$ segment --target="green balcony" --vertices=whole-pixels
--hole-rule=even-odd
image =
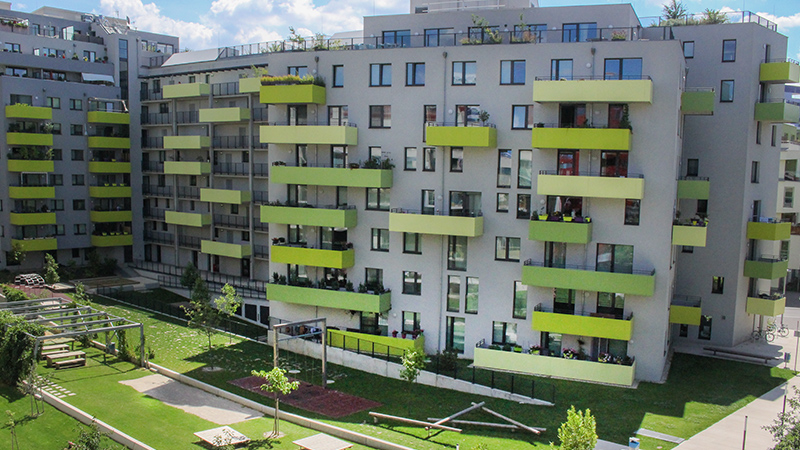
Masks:
[[[259,93],[262,86],[260,77],[253,77],[249,78],[243,78],[239,79],[239,93]]]
[[[132,222],[132,211],[90,211],[90,218],[91,222],[96,223],[121,222]]]
[[[260,102],[267,104],[319,104],[321,105],[326,103],[326,87],[310,84],[298,85],[272,85],[260,87]]]
[[[633,329],[633,318],[625,320],[603,317],[599,315],[591,315],[587,316],[540,311],[534,311],[532,317],[532,327],[535,331],[555,333],[629,341],[631,340]]]
[[[233,123],[247,121],[250,119],[250,112],[249,108],[231,107],[225,108],[201,109],[199,111],[199,122],[204,123]]]
[[[421,214],[417,213],[401,212],[401,210],[393,210],[389,216],[389,230],[395,232],[402,232],[449,236],[458,236],[475,237],[483,235],[483,229],[484,221],[482,216],[456,216]]]
[[[554,103],[567,102],[590,103],[652,103],[653,93],[653,84],[650,79],[636,80],[537,80],[533,84],[533,101],[543,103],[547,102]]]
[[[94,247],[114,247],[129,246],[133,245],[133,234],[118,234],[116,235],[92,235],[91,242]]]
[[[51,199],[55,198],[55,187],[49,186],[9,186],[9,197],[13,199]]]
[[[129,137],[117,137],[95,136],[88,136],[88,147],[91,148],[120,149],[130,149],[131,146]]]
[[[201,240],[201,253],[221,256],[239,259],[249,258],[252,253],[252,248],[250,245],[226,243],[208,240]]]
[[[272,245],[270,251],[270,261],[273,263],[280,263],[342,269],[354,266],[354,249],[342,250],[337,250],[315,249],[303,247],[297,247],[285,245]]]
[[[89,161],[89,173],[110,173],[131,174],[131,162],[115,162],[93,161]]]
[[[130,198],[132,195],[132,188],[129,186],[89,186],[89,196],[95,198]]]
[[[713,89],[697,91],[687,91],[682,93],[681,98],[681,111],[686,115],[713,115],[716,102],[715,93]]]
[[[210,92],[209,84],[205,83],[190,83],[186,84],[179,84],[167,85],[162,87],[162,98],[166,99],[189,98],[205,96],[208,96]]]
[[[55,237],[49,238],[24,239],[22,240],[12,239],[12,246],[21,246],[21,249],[26,252],[39,251],[49,251],[58,250],[57,241]]]
[[[532,146],[536,148],[581,149],[616,150],[628,151],[631,147],[631,130],[627,129],[599,128],[568,128],[534,127],[532,131]]]
[[[747,239],[767,240],[774,241],[791,239],[791,222],[748,222],[747,227]]]
[[[525,285],[600,292],[612,292],[649,297],[653,295],[655,286],[655,272],[626,273],[604,272],[596,271],[581,267],[573,266],[565,268],[551,267],[546,267],[539,265],[526,265],[522,269],[522,281]]]
[[[189,150],[194,149],[202,149],[210,147],[210,137],[206,136],[188,135],[184,136],[164,136],[163,140],[165,149],[185,149]]]
[[[776,102],[756,103],[755,108],[755,120],[763,122],[778,123],[795,123],[800,121],[800,106],[784,102],[780,101]]]
[[[796,83],[800,82],[800,66],[795,62],[783,61],[785,62],[774,62],[762,63],[760,66],[760,81],[764,83],[776,83],[780,84],[789,83]]]
[[[7,135],[7,144],[10,146],[53,146],[53,134],[37,133],[8,132]]]
[[[393,180],[392,169],[359,169],[337,168],[279,166],[271,166],[270,171],[270,181],[279,184],[301,184],[321,186],[336,186],[378,188],[391,188]]]
[[[391,293],[377,294],[360,293],[337,290],[332,290],[274,284],[268,284],[266,295],[267,300],[285,303],[363,312],[372,313],[384,313],[391,309]]]
[[[200,188],[200,200],[206,202],[232,204],[240,204],[249,203],[251,200],[251,191],[230,190],[224,189]]]
[[[273,126],[260,126],[260,142],[274,144],[307,144],[330,145],[357,145],[358,141],[358,128],[351,126],[303,125],[305,126],[281,125]]]
[[[335,228],[351,228],[357,226],[357,213],[356,209],[337,209],[287,206],[260,206],[260,218],[262,223],[288,224],[308,226],[317,226]]]
[[[51,160],[22,160],[8,159],[8,172],[54,172],[54,162]]]
[[[765,259],[753,260],[746,260],[744,266],[744,276],[752,278],[767,279],[773,280],[788,276],[787,275],[788,265],[788,260],[770,259],[763,258]]]
[[[699,247],[705,247],[706,245],[707,227],[703,226],[681,225],[673,225],[672,233],[672,245],[690,246]]]
[[[493,148],[497,146],[497,129],[492,126],[426,126],[426,141],[427,145],[440,146],[468,147],[484,147]]]
[[[164,173],[174,175],[208,175],[211,171],[211,165],[209,162],[189,161],[164,161]]]
[[[529,231],[528,240],[551,242],[561,242],[575,244],[586,244],[590,242],[592,238],[592,223],[581,223],[569,221],[561,221],[531,220],[529,224]]]
[[[669,323],[699,326],[701,322],[701,316],[702,314],[700,305],[693,306],[677,304],[672,304],[670,308]]]
[[[678,180],[678,190],[677,197],[680,199],[693,199],[706,200],[709,198],[710,186],[710,182],[707,180]]]
[[[780,296],[756,297],[747,297],[746,310],[747,314],[756,314],[764,316],[769,316],[773,317],[784,314],[785,310],[786,298],[785,296],[779,295]]]
[[[169,224],[193,227],[203,227],[211,224],[211,214],[207,213],[191,213],[172,211],[165,211],[165,221]]]
[[[539,355],[535,355],[480,348],[475,348],[473,366],[480,368],[542,376],[563,378],[575,380],[625,386],[632,386],[634,382],[636,363],[630,366],[610,363],[604,363]]]
[[[121,112],[92,111],[89,111],[87,115],[87,122],[91,123],[112,124],[117,124],[126,125],[130,124],[130,114]]]
[[[48,107],[35,107],[22,104],[17,104],[13,105],[7,105],[5,108],[5,112],[6,118],[13,118],[37,120],[52,120],[52,109]]]
[[[537,194],[544,195],[575,196],[579,197],[602,198],[635,199],[642,199],[644,195],[644,178],[607,177],[595,176],[573,176],[561,175],[539,174],[537,185]]]
[[[38,225],[53,225],[57,224],[56,214],[52,212],[42,213],[12,213],[10,215],[10,223],[17,226]]]

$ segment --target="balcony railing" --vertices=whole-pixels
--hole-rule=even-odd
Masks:
[[[244,149],[249,148],[249,136],[215,136],[212,140],[212,144],[215,149]]]
[[[196,187],[178,186],[176,191],[178,198],[191,199],[200,199],[200,188]]]
[[[251,201],[256,204],[269,204],[268,191],[253,191],[252,194]]]
[[[167,125],[172,123],[171,113],[141,113],[141,125]]]
[[[253,169],[253,176],[260,177],[267,177],[269,173],[269,164],[263,163],[255,163]]]
[[[142,161],[142,172],[156,172],[163,173],[164,166],[163,162],[153,161]]]
[[[143,208],[143,215],[145,219],[156,220],[165,220],[165,214],[167,210],[166,209],[152,208]]]
[[[239,95],[239,82],[227,82],[225,83],[219,83],[211,84],[211,92],[212,96],[213,96]]]
[[[550,175],[573,176],[609,177],[614,178],[635,178],[644,179],[644,174],[630,173],[626,171],[617,170],[612,167],[605,169],[605,172],[575,172],[571,170],[540,170],[539,175]]]
[[[242,216],[222,214],[214,214],[213,218],[214,220],[215,226],[220,226],[236,228],[243,229],[248,229],[250,224],[250,220],[247,216]]]
[[[620,80],[651,80],[651,77],[647,75],[620,75],[616,76],[606,75],[597,76],[569,75],[559,75],[558,76],[554,75],[546,76],[539,76],[535,77],[535,81],[547,81],[568,80],[572,81],[585,80],[603,80],[607,81]]]
[[[173,192],[172,186],[160,186],[156,185],[142,184],[142,193],[145,195],[157,196],[166,197],[171,197]]]
[[[199,111],[177,111],[176,114],[176,124],[194,124],[199,123]]]
[[[144,240],[148,242],[169,245],[173,245],[175,241],[174,234],[170,233],[160,232],[149,230],[144,231]]]
[[[425,211],[410,209],[398,208],[394,208],[389,211],[392,213],[408,214],[423,215],[446,216],[455,217],[482,217],[482,211],[477,211],[453,209],[449,211],[437,210],[425,210]],[[331,206],[330,209],[349,209],[349,207],[342,208]],[[324,208],[327,206],[321,206],[318,208]]]
[[[655,276],[655,269],[647,270],[637,269],[633,269],[630,271],[599,271],[594,267],[587,265],[561,264],[556,264],[534,261],[530,258],[524,262],[524,266],[530,266],[552,268],[601,272],[606,273],[615,273],[653,276]]]
[[[149,100],[162,100],[163,96],[161,90],[157,90],[159,91],[141,91],[140,94],[140,100],[144,101]]]
[[[253,245],[253,255],[257,258],[264,259],[268,259],[269,255],[269,246],[259,245]]]
[[[254,122],[267,122],[269,117],[268,114],[268,107],[257,107],[252,109],[251,115]]]
[[[230,175],[248,176],[250,171],[249,170],[250,163],[221,163],[213,165],[213,170],[215,174]]]
[[[234,276],[211,272],[204,270],[200,270],[201,277],[208,283],[210,290],[218,290],[225,284],[229,284],[238,290],[240,294],[258,298],[262,298],[266,289],[266,283],[262,281],[252,280],[242,277]],[[180,277],[184,271],[184,267],[139,260],[134,260],[133,267],[137,269],[173,276]]]
[[[200,249],[201,247],[202,238],[198,237],[182,235],[178,235],[178,245],[182,247],[190,248],[195,249]]]
[[[673,295],[672,299],[671,304],[675,306],[696,307],[701,307],[702,300],[700,296],[683,295]]]
[[[164,149],[164,137],[143,137],[141,141],[141,147],[144,149]]]

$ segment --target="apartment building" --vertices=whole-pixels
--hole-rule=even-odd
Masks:
[[[264,323],[320,317],[368,343],[371,335],[385,335],[384,343],[423,337],[427,353],[453,349],[482,367],[624,385],[661,380],[673,343],[736,345],[782,309],[789,225],[777,220],[778,169],[781,164],[781,123],[797,121],[800,109],[780,100],[784,82],[798,82],[800,66],[786,59],[786,40],[769,21],[750,13],[731,13],[726,24],[671,26],[637,16],[630,5],[540,8],[523,1],[504,5],[413,1],[406,15],[364,17],[364,30],[324,39],[296,39],[182,53],[140,53],[139,95],[128,96],[133,210],[132,218],[132,266],[174,285],[186,263],[194,263],[212,285],[231,283],[246,297],[242,317]]]
[[[0,83],[4,107],[3,141],[5,145],[5,181],[0,188],[0,208],[8,213],[0,215],[0,231],[5,252],[1,267],[42,268],[44,252],[50,252],[63,264],[71,260],[81,265],[95,249],[99,258],[113,258],[120,262],[132,260],[133,181],[137,176],[131,169],[129,88],[136,85],[139,58],[158,54],[159,42],[164,51],[177,45],[177,39],[131,30],[125,21],[46,7],[29,14],[10,10],[10,3],[2,2],[0,6],[0,37],[3,47],[0,59],[3,70]]]

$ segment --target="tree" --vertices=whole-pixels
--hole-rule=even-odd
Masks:
[[[402,368],[399,374],[400,378],[411,384],[415,383],[420,373],[425,367],[425,354],[416,350],[405,351],[402,360],[403,370]],[[410,414],[411,402],[411,398],[409,395],[409,403],[408,408]]]
[[[40,336],[44,334],[44,327],[40,324],[26,322],[23,318],[15,317],[8,311],[0,311],[0,365],[3,369],[0,373],[0,381],[9,386],[16,386],[23,379],[27,378],[33,371],[35,359],[34,350],[34,340],[30,336]]]
[[[208,339],[208,347],[209,353],[212,349],[211,337],[217,332],[216,326],[218,325],[220,317],[219,312],[210,304],[210,294],[204,281],[198,278],[194,285],[190,302],[191,307],[182,307],[188,317],[188,323],[190,327],[198,329],[201,333],[206,335]]]
[[[792,397],[787,399],[788,407],[786,411],[779,413],[772,425],[762,427],[771,433],[776,444],[771,450],[792,450],[800,448],[800,391],[797,387],[793,387],[794,393]]]
[[[11,441],[11,447],[10,445],[11,450],[20,450],[19,444],[17,439],[16,428],[17,421],[15,420],[13,411],[6,410],[6,414],[8,419],[6,423],[6,427],[8,427],[10,431]]]
[[[59,266],[51,254],[45,252],[45,273],[44,277],[45,281],[48,285],[52,285],[60,281],[60,277],[58,273]]]
[[[236,292],[235,288],[226,283],[221,290],[222,296],[216,298],[214,302],[220,315],[229,318],[233,317],[242,305],[242,299]]]
[[[184,269],[182,274],[180,278],[180,284],[191,291],[196,283],[197,279],[201,278],[199,270],[196,268],[192,262],[189,262]]]
[[[75,292],[72,296],[74,302],[79,305],[89,306],[91,302],[89,297],[85,290],[85,286],[81,282],[75,283]]]
[[[12,243],[12,248],[10,253],[9,251],[9,263],[17,265],[21,264],[25,261],[26,257],[26,252],[24,246],[20,242]]]
[[[685,19],[687,15],[687,10],[685,6],[682,1],[675,0],[671,0],[670,2],[662,5],[662,18],[665,20],[672,20]]]
[[[551,449],[570,450],[591,450],[595,448],[598,437],[596,433],[596,422],[589,409],[585,411],[576,411],[573,404],[567,412],[567,421],[562,424],[558,431],[558,437],[561,444],[558,448],[551,443]]]
[[[708,8],[706,8],[703,13],[702,24],[721,24],[729,22],[729,17],[720,10],[715,10]]]
[[[274,425],[271,437],[279,437],[279,403],[280,395],[286,395],[299,388],[299,381],[294,381],[290,382],[286,376],[286,370],[282,369],[278,367],[274,367],[271,371],[251,371],[252,375],[260,378],[264,378],[265,383],[260,386],[260,390],[275,394],[275,402]]]

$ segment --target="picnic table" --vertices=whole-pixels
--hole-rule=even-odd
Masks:
[[[85,362],[85,352],[81,351],[72,351],[70,352],[62,352],[51,354],[46,355],[47,365],[48,367],[54,366],[59,367],[59,363],[62,366],[69,363],[67,362],[55,362],[58,360],[65,360],[75,362],[77,363],[79,359],[83,359],[84,364]]]
[[[347,442],[323,433],[320,433],[315,435],[294,441],[292,442],[297,445],[302,449],[307,450],[344,450],[353,447],[353,444]]]

